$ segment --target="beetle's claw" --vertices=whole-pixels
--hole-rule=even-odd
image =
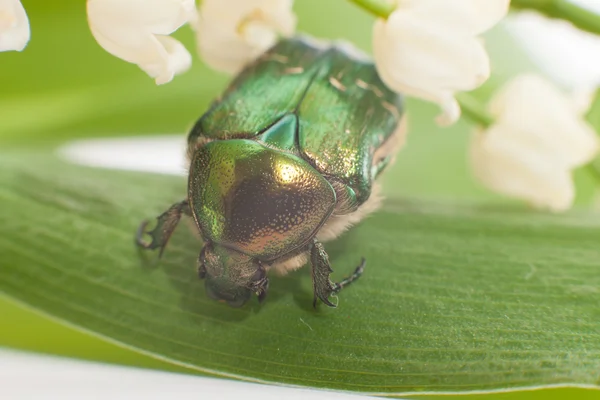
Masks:
[[[267,295],[269,284],[269,280],[266,276],[258,282],[256,284],[255,288],[255,292],[258,298],[259,303],[262,303],[265,299]]]
[[[145,249],[153,249],[152,244],[154,241],[154,237],[152,242],[148,242],[143,238],[144,234],[148,234],[152,236],[152,231],[148,232],[147,233],[146,228],[149,222],[149,220],[143,220],[140,224],[136,233],[136,244],[141,247]]]
[[[332,283],[328,278],[325,289],[317,290],[317,287],[315,285],[315,292],[313,302],[313,307],[316,308],[318,300],[320,300],[326,305],[333,308],[337,308],[337,305],[332,303],[329,299],[330,296],[339,293],[343,289],[362,276],[364,269],[366,265],[366,261],[363,256],[359,265],[357,266],[352,274],[341,281],[336,283]]]
[[[148,220],[144,220],[140,225],[137,231],[136,236],[136,244],[144,249],[152,250],[160,247],[159,258],[162,256],[166,243],[162,241],[159,235],[160,232],[157,232],[158,226],[154,229],[150,231],[146,231],[146,228],[149,222]],[[146,234],[152,238],[150,242],[146,241],[143,236]]]
[[[316,308],[319,299],[323,304],[336,309],[337,305],[328,300],[330,296],[337,293],[335,289],[335,284],[331,282],[328,278],[326,284],[325,282],[325,287],[315,287],[313,303],[313,307]]]
[[[266,297],[267,293],[268,292],[264,290],[262,291],[257,292],[257,295],[259,304],[263,303]]]
[[[317,299],[320,299],[322,303],[332,308],[337,308],[337,305],[332,303],[329,299],[330,295],[335,293],[333,290],[326,295],[316,295],[314,298],[313,303],[313,307],[316,308],[317,304]]]

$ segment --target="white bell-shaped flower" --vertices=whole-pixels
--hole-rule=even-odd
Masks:
[[[182,26],[195,17],[195,5],[194,0],[87,0],[87,11],[90,28],[95,39],[106,51],[128,62],[136,64],[155,80],[157,84],[163,84],[172,80],[175,75],[187,70],[191,64],[191,55],[180,42],[168,36]]]
[[[379,18],[373,27],[373,51],[377,69],[382,79],[387,86],[398,92],[439,104],[444,113],[436,119],[440,125],[448,125],[457,121],[460,116],[460,108],[454,97],[455,92],[473,90],[486,81],[490,74],[490,65],[488,56],[481,39],[476,36],[489,29],[502,19],[508,11],[510,0],[397,0],[396,8],[387,19]]]
[[[28,17],[20,1],[18,0],[0,0],[0,51],[22,51],[26,46],[30,38],[30,29]]]
[[[598,154],[600,146],[597,134],[576,109],[573,102],[550,83],[536,75],[522,75],[509,82],[493,99],[490,105],[490,111],[497,121],[484,131],[476,133],[471,144],[470,155],[473,172],[484,185],[493,190],[508,196],[523,199],[538,208],[560,211],[570,208],[574,200],[575,192],[572,176],[572,170],[589,162]]]
[[[236,73],[246,64],[254,59],[274,44],[280,36],[289,36],[294,33],[296,24],[296,17],[292,10],[293,0],[203,0],[200,5],[197,27],[197,44],[199,53],[208,66],[216,70],[229,73]]]

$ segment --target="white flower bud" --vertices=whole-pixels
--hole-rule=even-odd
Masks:
[[[30,38],[30,28],[27,15],[20,1],[18,0],[0,0],[0,51],[22,51],[26,46]]]
[[[540,77],[533,75],[522,75],[509,82],[493,99],[490,105],[490,111],[497,121],[484,132],[477,133],[473,139],[470,152],[472,168],[476,177],[487,187],[500,193],[525,200],[536,207],[556,211],[562,211],[571,207],[575,194],[571,173],[574,168],[584,165],[592,160],[598,153],[600,146],[597,134],[576,109],[571,100],[561,93],[550,83]]]
[[[457,121],[460,116],[460,108],[454,97],[454,92],[473,90],[485,82],[490,74],[489,58],[481,40],[477,36],[500,21],[508,13],[509,0],[398,0],[396,8],[386,20],[379,18],[373,27],[373,51],[378,72],[386,85],[395,91],[439,104],[444,114],[437,118],[440,125],[448,125]]]
[[[163,84],[172,80],[174,76],[187,70],[191,64],[191,55],[180,42],[168,36],[193,18],[195,14],[195,5],[194,0],[87,0],[87,7],[88,20],[92,34],[98,43],[108,52],[128,62],[136,64],[155,80],[157,84]]]
[[[290,36],[295,32],[296,18],[292,10],[293,0],[203,0],[200,5],[197,27],[197,44],[200,55],[206,63],[213,69],[229,73],[237,73],[246,64],[254,59],[270,47],[275,44],[279,36]]]

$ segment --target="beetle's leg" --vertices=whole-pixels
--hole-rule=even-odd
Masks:
[[[331,307],[337,307],[329,301],[329,296],[335,292],[335,287],[330,279],[330,275],[333,271],[330,266],[328,256],[324,249],[323,245],[315,239],[311,247],[310,257],[312,268],[312,277],[314,294],[313,307],[316,307],[317,299],[319,299],[325,304]]]
[[[269,284],[269,280],[267,276],[266,270],[260,265],[255,275],[255,279],[250,288],[258,297],[259,303],[262,303],[266,297],[268,290]]]
[[[269,279],[268,278],[264,278],[259,284],[254,287],[254,290],[258,298],[259,303],[262,303],[266,297],[266,296],[268,292],[269,283]]]
[[[145,249],[153,249],[160,248],[159,257],[161,256],[168,241],[180,220],[182,214],[191,215],[188,201],[187,199],[183,201],[172,205],[169,209],[159,216],[157,218],[157,225],[153,230],[149,231],[144,230],[149,222],[148,220],[142,221],[136,234],[136,241],[137,245]],[[152,238],[151,242],[144,241],[143,234],[148,234]]]
[[[316,307],[317,299],[319,299],[325,304],[331,307],[337,307],[327,299],[332,294],[336,294],[356,280],[363,274],[366,260],[363,258],[358,266],[350,276],[337,283],[333,283],[330,279],[330,273],[333,271],[330,266],[327,253],[326,253],[322,244],[315,239],[311,249],[311,256],[312,272],[314,295],[313,306]]]
[[[353,274],[345,278],[341,281],[334,284],[334,293],[338,293],[344,288],[349,285],[356,280],[363,274],[366,263],[365,258],[362,258],[360,263],[358,267],[354,270]]]

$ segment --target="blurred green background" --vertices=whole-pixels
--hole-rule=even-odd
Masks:
[[[85,12],[85,2],[81,0],[52,1],[40,0],[23,0],[30,20],[32,39],[23,53],[0,53],[0,149],[5,151],[22,147],[53,146],[73,138],[146,134],[183,133],[202,113],[210,101],[227,83],[228,77],[209,70],[195,57],[193,69],[164,86],[158,86],[134,65],[128,64],[110,55],[97,45],[89,32]],[[393,183],[385,185],[387,193],[408,193],[412,196],[431,197],[457,200],[498,199],[475,184],[469,174],[464,156],[470,125],[463,121],[451,129],[438,129],[431,118],[437,113],[436,107],[412,100],[409,104],[411,127],[409,139],[410,151],[399,161],[404,167]],[[143,367],[187,371],[106,342],[58,323],[0,298],[0,346]],[[299,30],[316,36],[348,39],[368,51],[369,47],[372,18],[342,0],[297,0],[296,8],[299,18]],[[536,70],[534,65],[500,26],[486,37],[492,57],[495,77],[476,94],[483,100],[505,78],[523,70]],[[600,398],[600,392],[580,389],[555,389],[542,391],[468,396],[472,399],[542,399],[572,396],[583,399]],[[591,179],[580,171],[577,175],[578,203],[588,203],[592,195]],[[174,35],[184,42],[191,52],[194,48],[193,33],[186,27]],[[410,179],[417,169],[422,179]]]

